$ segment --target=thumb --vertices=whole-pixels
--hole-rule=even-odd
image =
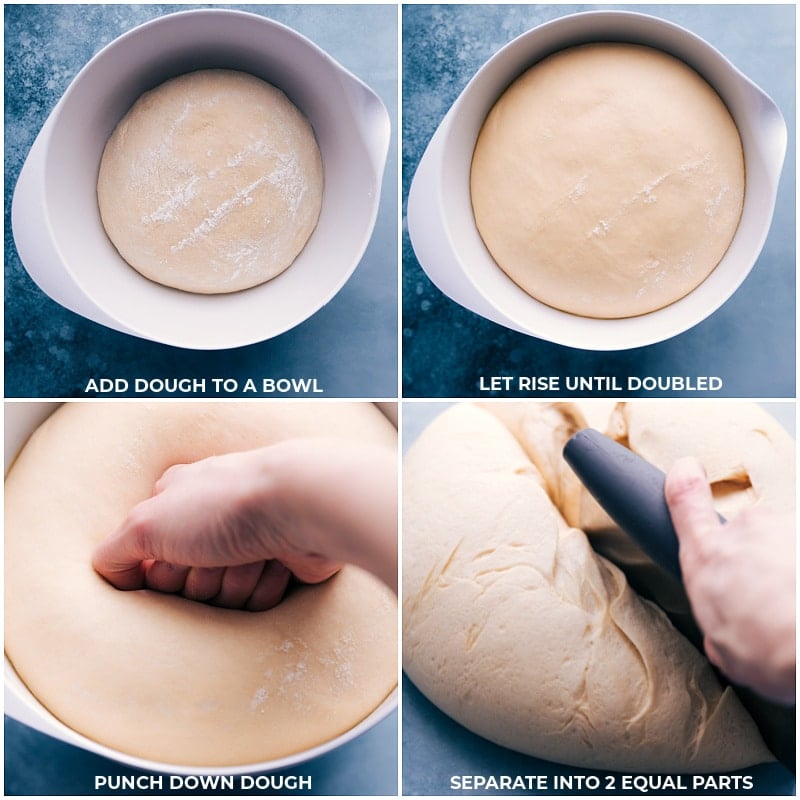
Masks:
[[[92,564],[95,570],[110,583],[118,589],[131,590],[143,588],[145,584],[145,569],[142,562],[156,557],[148,547],[146,533],[148,527],[135,508],[118,529],[101,542],[93,553]]]
[[[705,471],[700,462],[693,458],[683,458],[676,462],[667,475],[665,486],[665,497],[680,546],[679,553],[682,569],[701,558],[704,551],[703,546],[720,529],[720,520],[714,508],[711,490]]]

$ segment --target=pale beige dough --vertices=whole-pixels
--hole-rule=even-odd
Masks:
[[[259,613],[224,609],[149,591],[120,592],[94,573],[90,561],[94,546],[118,524],[133,505],[151,494],[156,479],[172,464],[309,435],[335,435],[347,443],[366,440],[395,448],[396,431],[380,412],[370,404],[168,403],[66,404],[43,424],[20,454],[6,480],[5,559],[6,652],[20,678],[47,709],[71,728],[100,743],[132,755],[164,763],[195,766],[229,766],[280,758],[328,741],[361,721],[391,693],[397,681],[397,610],[395,597],[371,576],[349,567],[324,584],[299,588],[273,610]]]
[[[726,252],[738,226],[743,202],[745,180],[742,147],[736,126],[719,96],[699,75],[682,62],[658,50],[635,45],[603,43],[566,48],[536,64],[511,84],[486,117],[475,148],[471,172],[471,198],[478,230],[497,265],[530,296],[560,310],[593,318],[623,318],[642,314],[667,306],[692,291],[711,273]]]
[[[482,407],[466,404],[454,406],[438,417],[409,450],[403,469],[403,664],[410,678],[430,700],[469,729],[497,743],[534,756],[582,767],[641,772],[717,772],[774,760],[754,724],[730,688],[722,688],[705,658],[674,628],[662,610],[633,592],[619,567],[597,554],[578,525],[585,512],[592,521],[598,516],[581,501],[581,490],[558,461],[562,445],[572,430],[586,423],[579,406],[572,404],[493,404]],[[708,434],[700,452],[708,455],[735,427],[738,446],[749,447],[760,430],[777,445],[771,452],[783,469],[791,465],[786,435],[752,405],[733,411],[710,430],[702,425],[719,405],[702,410],[676,403],[659,412],[648,404],[605,408],[606,414],[624,415],[629,436],[651,457],[670,440],[682,416],[695,419],[682,439],[687,448]],[[751,458],[753,483],[781,484],[770,496],[781,496],[792,479],[764,461],[765,449]],[[718,475],[740,474],[739,459],[729,459]]]
[[[608,422],[608,432],[665,472],[682,455],[690,453],[701,460],[708,475],[718,512],[724,516],[732,516],[744,508],[759,504],[778,512],[793,512],[795,508],[795,442],[771,415],[754,403],[651,402],[619,404]]]
[[[579,403],[488,403],[482,406],[500,418],[542,474],[544,488],[569,525],[585,530],[594,548],[622,568],[637,587],[669,613],[689,616],[686,594],[623,533],[597,503],[562,457],[563,446],[576,431],[591,426],[620,442],[666,473],[677,459],[689,454],[701,460],[709,477],[717,511],[726,518],[750,506],[762,504],[776,512],[795,512],[795,491],[794,442],[777,421],[755,403],[641,402],[583,401]]]
[[[107,234],[123,258],[138,271],[157,283],[195,293],[225,293],[245,289],[268,281],[289,267],[304,247],[317,223],[322,203],[323,173],[319,149],[310,123],[279,89],[252,75],[230,70],[202,70],[173,78],[141,96],[118,125],[106,145],[101,162],[97,189],[101,218]]]

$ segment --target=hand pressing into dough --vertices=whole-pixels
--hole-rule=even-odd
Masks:
[[[776,514],[761,508],[746,509],[725,524],[721,523],[713,507],[711,490],[703,468],[696,459],[682,459],[676,463],[667,475],[665,495],[680,544],[679,557],[685,586],[696,619],[705,636],[704,645],[708,658],[734,682],[753,689],[771,700],[791,705],[795,698],[795,536],[793,516]]]
[[[316,583],[331,577],[346,561],[371,571],[396,591],[397,539],[396,455],[392,448],[357,444],[337,439],[294,439],[261,449],[218,456],[168,469],[156,484],[153,496],[134,507],[119,527],[94,551],[93,567],[116,588],[128,590],[146,588],[175,594],[225,607],[264,611],[281,601],[292,575],[303,582]]]

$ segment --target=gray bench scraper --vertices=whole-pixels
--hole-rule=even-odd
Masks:
[[[678,554],[678,542],[664,494],[665,473],[622,445],[592,429],[583,429],[574,434],[563,448],[564,458],[604,510],[653,561],[682,583]],[[755,694],[752,690],[736,686],[734,690],[754,719],[767,745],[786,767],[794,772],[796,731],[795,709],[777,705]],[[723,684],[728,682],[720,675]]]
[[[599,504],[608,514],[653,561],[680,581],[681,575],[678,554],[678,541],[664,495],[665,473],[630,450],[593,429],[584,429],[574,434],[567,442],[563,450],[564,458]]]

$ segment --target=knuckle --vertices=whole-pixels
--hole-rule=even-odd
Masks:
[[[147,503],[140,503],[129,512],[124,524],[124,534],[129,540],[137,552],[144,554],[144,557],[154,557],[152,550],[153,515]]]

